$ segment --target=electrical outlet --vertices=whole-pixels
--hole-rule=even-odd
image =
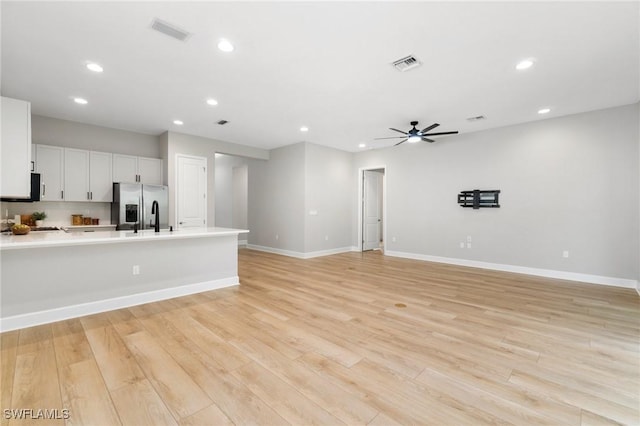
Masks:
[[[277,240],[279,240],[279,236],[277,233],[275,236],[276,241]]]
[[[469,235],[466,240],[468,243],[472,242],[472,237]]]
[[[464,249],[465,248],[465,244],[464,242],[460,242],[460,248]]]
[[[392,238],[392,242],[396,243],[394,242],[396,242],[396,238],[394,235]]]
[[[564,258],[568,258],[569,256],[569,252],[568,250],[564,250],[562,254],[563,259]]]
[[[132,274],[135,275],[139,275],[140,273],[140,266],[138,265],[133,265]]]
[[[327,235],[325,235],[325,241],[328,241],[329,240],[329,236]]]
[[[470,249],[471,249],[471,243],[468,242],[466,245],[467,248]]]

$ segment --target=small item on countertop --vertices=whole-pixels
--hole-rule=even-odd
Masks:
[[[79,214],[73,214],[71,215],[72,219],[72,225],[76,226],[81,225],[83,225],[83,215]]]
[[[35,222],[30,214],[26,215],[20,215],[21,220],[20,221],[21,224],[23,224],[31,226],[35,226]]]
[[[14,224],[11,229],[13,234],[16,235],[25,235],[29,233],[31,229],[29,225],[23,224]]]
[[[21,224],[21,216],[16,214],[14,217],[14,224]]]
[[[99,218],[92,218],[92,225],[99,225]]]
[[[84,217],[83,220],[83,224],[86,225],[91,225],[92,223],[92,218],[90,217]]]

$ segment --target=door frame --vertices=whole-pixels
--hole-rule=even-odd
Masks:
[[[374,166],[363,167],[358,169],[358,227],[357,225],[358,232],[357,247],[359,252],[364,252],[363,231],[363,225],[364,193],[363,189],[364,181],[364,171],[379,170],[383,170],[382,189],[382,198],[383,210],[382,214],[383,220],[382,239],[384,242],[383,255],[386,251],[388,242],[387,237],[387,224],[388,220],[387,211],[387,175],[388,171],[386,165],[380,165]]]
[[[193,159],[204,160],[205,173],[204,186],[206,197],[204,201],[204,226],[208,227],[207,213],[208,197],[209,198],[207,180],[208,182],[208,158],[206,157],[191,155],[187,154],[175,153],[175,178],[174,184],[175,210],[174,208],[176,230],[180,229],[179,220],[179,185],[178,181],[179,177],[179,158],[189,158]]]

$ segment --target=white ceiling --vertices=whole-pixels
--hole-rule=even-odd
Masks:
[[[438,131],[457,130],[467,132],[639,102],[639,2],[362,2],[1,2],[2,42],[1,84],[2,95],[31,101],[34,114],[153,134],[169,130],[268,149],[303,141],[357,152],[359,142],[371,146],[391,145],[394,140],[373,142],[374,137],[395,136],[389,127],[409,130],[409,121],[420,120],[420,129],[436,121],[442,124]],[[183,43],[149,29],[154,16],[194,33]],[[425,65],[403,73],[395,70],[389,63],[412,53]],[[235,52],[225,54],[216,48],[219,38],[228,38],[235,46]],[[537,59],[533,69],[515,71],[516,62],[529,56]],[[86,61],[96,61],[104,67],[102,75],[86,70]],[[71,101],[74,96],[86,97],[90,104],[80,106]],[[465,118],[485,114],[485,121],[470,123]],[[220,101],[215,108],[204,103],[210,96]],[[553,110],[543,117],[536,113],[542,106]],[[215,124],[220,118],[230,121],[225,127]],[[311,129],[306,134],[298,131],[303,124]],[[172,124],[174,118],[184,121],[183,127]]]

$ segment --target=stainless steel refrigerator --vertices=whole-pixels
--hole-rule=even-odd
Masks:
[[[113,183],[113,200],[111,208],[111,216],[112,224],[116,224],[116,230],[127,230],[134,229],[135,224],[140,229],[153,229],[156,217],[156,214],[151,213],[153,201],[158,201],[158,209],[160,228],[164,229],[168,228],[168,186],[130,183]]]

